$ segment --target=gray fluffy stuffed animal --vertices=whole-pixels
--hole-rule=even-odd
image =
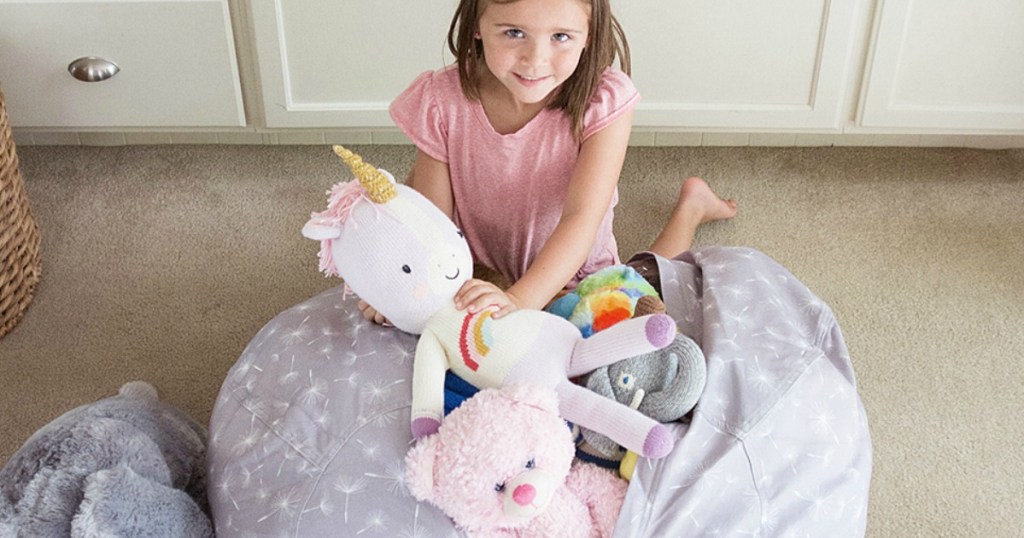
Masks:
[[[147,383],[139,381],[125,384],[117,395],[69,411],[34,433],[0,471],[0,537],[50,536],[94,537],[105,536],[210,537],[214,535],[206,507],[205,472],[206,431],[201,425],[176,408],[158,400],[156,390]]]

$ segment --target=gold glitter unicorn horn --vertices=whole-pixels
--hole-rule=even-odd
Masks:
[[[376,168],[369,164],[364,162],[360,156],[339,145],[334,145],[333,150],[349,167],[360,183],[366,190],[370,199],[374,202],[380,204],[386,203],[397,196],[397,190],[392,182]]]

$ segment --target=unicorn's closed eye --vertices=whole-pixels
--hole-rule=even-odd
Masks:
[[[352,290],[400,329],[420,336],[414,362],[411,428],[416,439],[436,432],[443,415],[443,387],[445,372],[449,369],[478,388],[495,387],[510,383],[534,383],[554,388],[560,397],[560,415],[576,424],[604,434],[630,450],[651,458],[665,456],[675,443],[667,428],[634,410],[574,384],[569,379],[619,360],[666,347],[676,335],[675,321],[663,314],[628,319],[585,340],[569,321],[544,311],[519,309],[500,319],[493,319],[488,310],[473,314],[455,309],[453,297],[473,272],[469,247],[450,219],[417,191],[397,183],[390,174],[369,165],[343,147],[335,146],[334,151],[349,165],[358,180],[337,184],[329,192],[328,210],[313,214],[303,229],[303,236],[321,241],[320,268],[329,275],[339,275]]]

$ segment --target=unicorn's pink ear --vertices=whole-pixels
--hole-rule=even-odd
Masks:
[[[434,434],[419,441],[407,454],[405,460],[406,470],[405,479],[406,485],[414,497],[421,501],[431,501],[434,493],[434,469],[440,444],[439,435]]]
[[[331,219],[319,216],[314,214],[306,224],[302,227],[302,234],[307,238],[315,240],[321,240],[335,239],[339,237],[341,233],[341,229],[336,222]]]

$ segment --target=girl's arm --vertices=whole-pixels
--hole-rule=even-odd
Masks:
[[[520,308],[542,309],[574,277],[585,261],[593,245],[597,231],[612,200],[625,158],[632,121],[632,112],[628,112],[583,142],[569,185],[566,200],[559,223],[525,274],[506,292]]]
[[[452,220],[454,215],[454,204],[449,169],[448,165],[429,156],[421,150],[417,150],[417,154],[412,168],[405,183],[422,194],[439,208]]]

